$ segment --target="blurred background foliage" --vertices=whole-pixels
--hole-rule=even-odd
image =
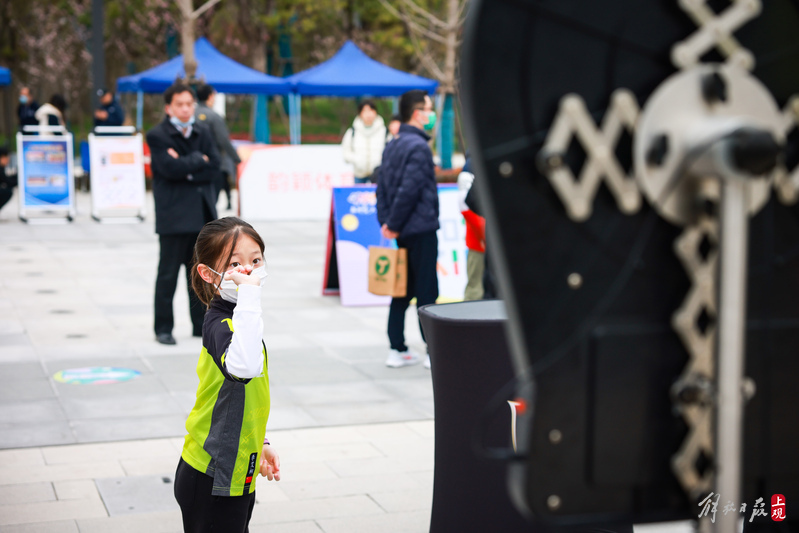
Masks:
[[[368,56],[398,69],[428,77],[436,77],[422,63],[412,41],[408,23],[389,12],[380,0],[222,0],[198,18],[195,31],[197,37],[205,36],[223,53],[245,65],[278,76],[299,72],[331,57],[347,39],[353,40]],[[29,86],[40,104],[47,101],[52,93],[63,93],[69,104],[67,115],[70,128],[78,138],[84,138],[91,127],[91,0],[1,0],[0,5],[0,64],[12,70],[13,86],[2,90],[0,127],[6,136],[15,132],[17,92],[21,85]],[[104,4],[106,73],[105,86],[113,88],[118,77],[146,70],[180,53],[180,12],[175,0],[106,0]],[[303,98],[303,135],[322,135],[334,139],[345,131],[355,114],[357,102],[339,99]],[[228,118],[234,135],[246,136],[250,130],[251,97],[237,96],[228,99]],[[270,105],[270,120],[274,141],[278,142],[287,132],[288,123],[281,105]],[[161,119],[164,105],[158,94],[145,97],[145,129]],[[447,0],[414,0],[415,4],[444,18]],[[123,95],[121,99],[130,119],[134,117],[135,95]],[[391,101],[379,102],[381,113],[387,120],[391,114]],[[425,42],[426,51],[435,56],[439,42]]]

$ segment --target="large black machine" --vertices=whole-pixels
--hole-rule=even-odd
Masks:
[[[517,450],[509,465],[509,489],[517,507],[535,520],[556,524],[697,519],[702,527],[731,533],[742,519],[747,529],[788,527],[799,515],[799,443],[799,203],[799,2],[792,0],[472,0],[461,62],[463,100],[478,192],[487,218],[487,251],[509,313],[508,337],[517,379],[516,393],[529,407],[517,418]]]

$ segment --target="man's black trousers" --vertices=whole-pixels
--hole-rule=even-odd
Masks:
[[[407,249],[408,273],[406,297],[400,298],[392,298],[389,311],[388,326],[388,332],[391,348],[402,352],[407,350],[404,333],[405,314],[411,300],[416,296],[417,302],[417,308],[434,303],[438,296],[437,264],[438,248],[437,234],[436,230],[409,236],[400,236],[397,240],[398,247]]]
[[[13,188],[0,188],[0,209],[10,200],[13,194]]]
[[[219,195],[222,190],[224,190],[226,194],[228,206],[232,205],[231,204],[231,195],[230,176],[225,172],[220,172],[217,178],[214,183],[214,197],[215,201],[218,201]]]
[[[185,266],[189,297],[190,313],[193,326],[193,335],[201,337],[205,307],[191,288],[191,271],[195,244],[198,234],[160,235],[160,256],[155,291],[155,323],[154,327],[156,335],[163,333],[172,333],[174,325],[173,300],[181,265]]]

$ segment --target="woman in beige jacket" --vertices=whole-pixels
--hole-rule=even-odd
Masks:
[[[374,102],[367,100],[359,105],[358,114],[354,120],[352,126],[346,132],[342,140],[342,148],[344,160],[354,166],[355,184],[377,181],[372,178],[376,168],[380,166],[383,152],[386,143],[387,131],[384,121],[378,114]]]

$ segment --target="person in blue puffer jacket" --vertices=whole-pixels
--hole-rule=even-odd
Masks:
[[[392,299],[389,312],[388,327],[390,349],[386,364],[390,367],[399,367],[418,363],[422,359],[405,344],[404,329],[405,313],[412,299],[416,297],[418,307],[435,302],[438,296],[438,285],[436,269],[438,251],[439,205],[433,158],[428,142],[431,137],[425,132],[433,129],[436,119],[431,100],[426,91],[414,90],[402,94],[399,105],[402,123],[397,136],[386,147],[383,153],[377,188],[377,214],[383,237],[397,240],[398,247],[407,249],[408,273],[406,297]],[[429,355],[424,364],[430,366]]]

